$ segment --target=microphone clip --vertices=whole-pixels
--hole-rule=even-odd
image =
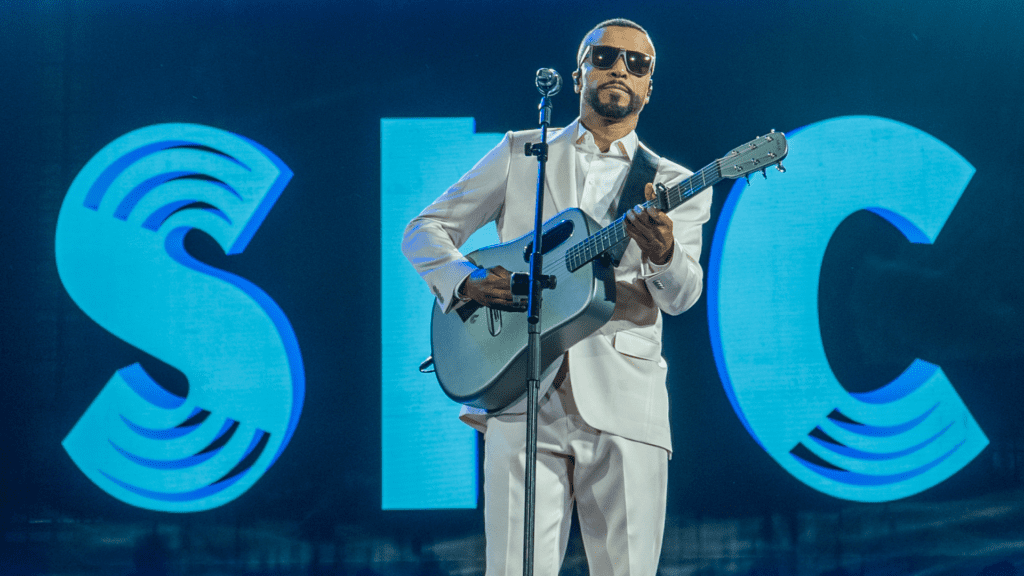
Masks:
[[[526,142],[524,148],[524,152],[526,156],[535,156],[540,160],[546,160],[548,147],[547,143],[542,142],[540,143],[532,143]]]

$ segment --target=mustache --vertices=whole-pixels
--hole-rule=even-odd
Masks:
[[[625,84],[621,82],[613,80],[605,83],[599,86],[599,89],[602,89],[610,87],[618,87],[622,89],[632,96],[636,94]]]

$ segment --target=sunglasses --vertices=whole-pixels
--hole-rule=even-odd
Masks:
[[[588,49],[590,59],[593,66],[598,69],[605,70],[612,68],[618,60],[620,55],[623,55],[627,70],[634,75],[642,77],[650,72],[653,62],[653,57],[641,52],[628,50],[611,46],[591,45]]]

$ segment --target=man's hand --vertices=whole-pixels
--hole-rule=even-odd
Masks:
[[[517,312],[525,310],[525,306],[514,306],[510,287],[511,273],[499,265],[488,270],[478,269],[471,274],[462,285],[459,296],[465,296],[484,306],[504,311]]]
[[[651,207],[638,212],[639,205],[626,213],[625,224],[626,233],[637,243],[642,253],[650,262],[660,265],[665,264],[671,259],[674,247],[673,222],[665,213],[655,207]],[[654,184],[648,183],[645,188],[645,197],[649,201],[655,198]]]

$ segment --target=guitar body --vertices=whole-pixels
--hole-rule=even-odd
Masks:
[[[496,412],[513,404],[526,394],[528,322],[526,313],[498,311],[469,302],[445,315],[436,303],[432,315],[431,344],[437,378],[444,392],[456,402]],[[613,315],[615,297],[614,272],[607,258],[596,258],[571,273],[566,264],[566,251],[588,238],[599,227],[580,210],[574,208],[561,212],[543,225],[544,274],[556,276],[556,288],[544,290],[541,320],[541,360],[543,371],[570,347],[596,331]],[[532,233],[512,241],[475,251],[466,257],[476,265],[485,269],[500,265],[511,272],[528,273],[533,237]]]

